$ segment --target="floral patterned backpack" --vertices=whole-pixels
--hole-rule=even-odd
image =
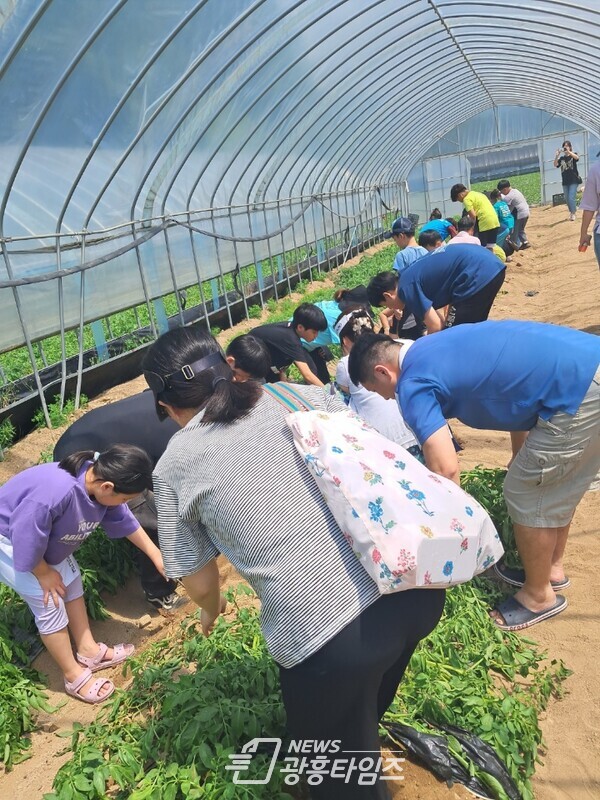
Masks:
[[[503,547],[491,519],[480,504],[453,482],[431,472],[408,452],[384,437],[350,411],[327,413],[316,410],[290,384],[264,385],[265,390],[292,412],[286,420],[293,433],[295,444],[348,542],[382,594],[420,587],[446,587],[467,581],[496,563],[503,556]]]

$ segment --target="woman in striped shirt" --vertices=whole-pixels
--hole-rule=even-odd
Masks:
[[[261,602],[261,626],[270,652],[278,664],[289,733],[292,739],[340,740],[342,751],[379,751],[378,722],[390,704],[416,644],[436,626],[444,606],[443,590],[409,591],[382,596],[353,553],[297,452],[285,418],[288,412],[255,381],[236,382],[216,340],[201,329],[178,328],[163,335],[150,349],[144,361],[144,374],[155,398],[159,415],[172,417],[182,428],[171,440],[152,477],[159,520],[159,537],[167,576],[181,579],[191,598],[200,606],[204,633],[208,636],[222,608],[216,557],[222,552],[256,592]],[[356,772],[350,783],[330,778],[311,788],[313,798],[381,800],[388,797],[386,783],[379,781],[373,786],[359,785]],[[304,387],[300,390],[314,407],[330,411],[343,410],[343,403],[316,387]]]

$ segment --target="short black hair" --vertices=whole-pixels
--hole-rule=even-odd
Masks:
[[[476,221],[472,219],[469,215],[465,215],[458,221],[457,226],[457,230],[460,232],[468,231],[474,229],[476,224]]]
[[[431,229],[423,231],[419,236],[418,243],[421,247],[431,247],[436,245],[438,241],[441,242],[442,238],[439,232]]]
[[[272,362],[270,353],[265,343],[260,339],[249,334],[243,334],[234,338],[227,347],[226,351],[226,355],[235,358],[235,367],[242,370],[247,373],[255,380],[264,380],[270,373]]]
[[[510,181],[505,179],[504,180],[500,180],[497,184],[497,189],[500,190],[511,187]]]
[[[439,208],[435,207],[432,211],[429,218],[431,220],[437,219],[441,219],[442,218],[442,214]]]
[[[303,303],[294,310],[292,324],[295,330],[300,324],[306,329],[320,331],[324,331],[328,328],[327,320],[323,311],[315,305],[310,303]]]
[[[380,307],[384,302],[384,292],[393,292],[397,290],[398,280],[398,276],[396,272],[390,271],[385,271],[378,274],[372,278],[367,287],[367,294],[369,302],[373,307]]]
[[[357,337],[349,354],[348,367],[351,381],[357,386],[373,377],[373,371],[376,364],[387,360],[387,349],[399,346],[390,337],[382,334],[365,333]]]
[[[460,183],[456,183],[451,188],[450,197],[453,202],[456,202],[458,199],[458,195],[463,192],[468,190],[466,186]]]

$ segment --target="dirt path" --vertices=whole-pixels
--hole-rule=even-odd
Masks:
[[[600,796],[600,670],[596,657],[600,649],[600,585],[589,575],[600,563],[600,492],[588,493],[576,513],[566,562],[572,585],[568,592],[569,608],[557,618],[533,629],[531,636],[546,647],[553,658],[562,658],[575,673],[567,682],[567,695],[558,703],[552,702],[542,726],[549,751],[534,780],[536,800],[597,800]],[[509,266],[505,286],[494,307],[492,317],[529,319],[558,323],[600,334],[600,275],[593,255],[577,253],[579,223],[567,223],[564,208],[535,208],[529,230],[533,247],[515,258]],[[33,758],[0,777],[0,798],[12,798],[23,795],[35,800],[51,789],[52,778],[66,756],[58,756],[66,741],[56,737],[55,730],[65,730],[75,721],[92,721],[95,710],[72,699],[56,714],[42,720],[45,728],[33,736]],[[173,627],[188,612],[189,606],[177,611],[172,618],[162,618],[151,612],[152,622],[141,630],[135,623],[149,611],[135,577],[120,594],[107,600],[113,618],[93,625],[100,639],[112,642],[132,641],[142,648],[155,639],[169,636]],[[472,430],[458,424],[454,425],[466,447],[460,458],[464,469],[477,465],[504,466],[509,458],[509,444],[507,435]],[[394,787],[395,800],[457,800],[471,796],[461,786],[450,790],[414,765],[406,764],[404,781]],[[6,461],[0,463],[0,484],[17,471],[37,463],[41,451],[54,445],[63,430],[35,432],[9,450]],[[142,378],[114,388],[91,402],[90,408],[110,402],[146,388]],[[46,655],[41,655],[34,665],[49,676],[51,701],[58,702],[64,698],[56,670]],[[228,564],[221,568],[227,584],[239,580]],[[260,323],[258,319],[238,325],[240,333]],[[110,677],[123,686],[119,668]],[[230,339],[230,330],[220,335]]]

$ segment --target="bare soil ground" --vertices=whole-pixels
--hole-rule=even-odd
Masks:
[[[566,697],[552,702],[542,723],[548,751],[534,778],[536,800],[597,800],[600,796],[600,622],[600,584],[595,579],[600,560],[600,492],[588,492],[576,513],[565,563],[573,585],[567,591],[570,607],[561,615],[532,629],[528,634],[548,649],[551,658],[562,658],[574,673],[566,682]],[[533,247],[513,258],[502,293],[497,299],[491,316],[495,318],[518,318],[557,323],[600,334],[600,274],[592,253],[580,254],[577,250],[579,223],[569,223],[564,207],[534,209],[528,230]],[[55,735],[77,720],[85,724],[93,719],[97,709],[70,698],[58,713],[42,718],[42,729],[33,736],[33,757],[0,778],[0,799],[24,796],[36,800],[49,790],[56,771],[68,755],[59,755],[66,742]],[[166,618],[150,611],[152,622],[142,629],[136,623],[149,612],[136,577],[117,595],[107,598],[111,619],[93,624],[99,639],[109,642],[132,641],[141,649],[156,639],[168,637],[181,618],[191,610],[189,604]],[[504,467],[509,457],[508,435],[474,430],[452,423],[465,447],[460,459],[465,470],[479,464]],[[418,766],[406,763],[403,781],[391,785],[395,800],[458,800],[471,796],[462,786],[449,789]],[[38,430],[13,447],[0,465],[0,484],[18,471],[36,463],[41,452],[54,444],[63,430]],[[51,703],[64,700],[59,673],[47,655],[40,655],[34,666],[47,675]],[[145,389],[142,378],[112,389],[90,402],[92,408]],[[240,581],[229,564],[221,564],[223,581],[228,585]],[[127,684],[118,668],[105,674],[121,686]],[[258,319],[238,325],[239,333],[261,323]],[[228,340],[232,335],[229,330],[220,335]]]

